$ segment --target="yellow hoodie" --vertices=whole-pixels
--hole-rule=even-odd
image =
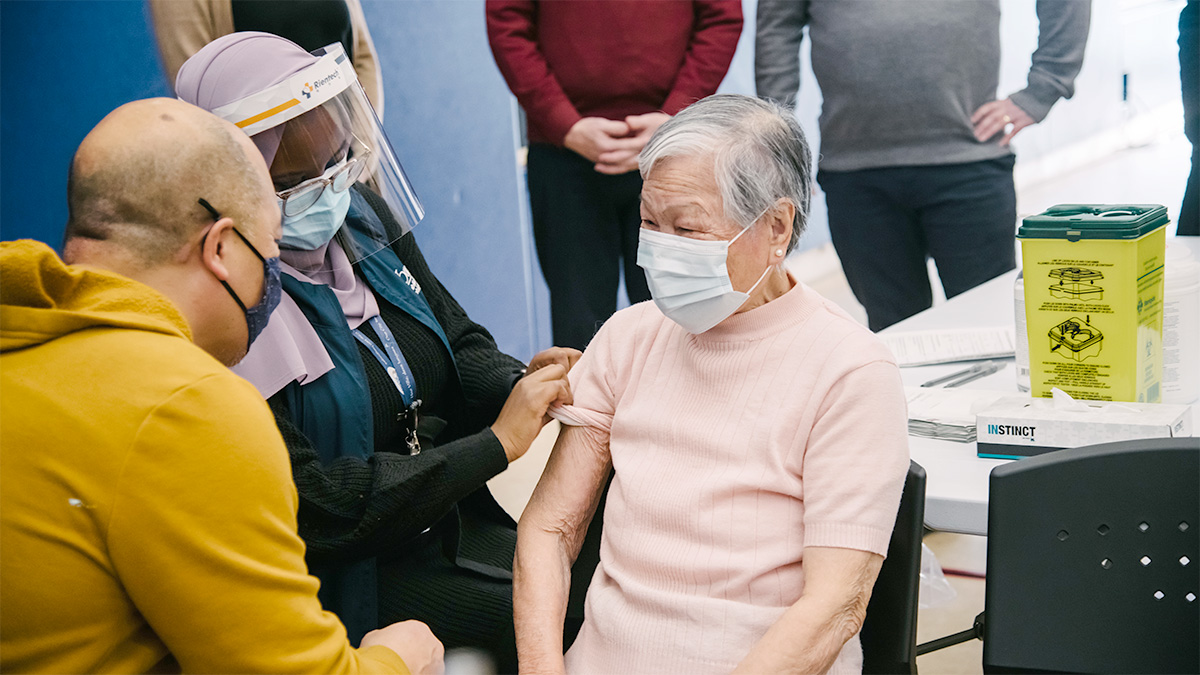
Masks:
[[[296,532],[297,495],[291,479],[289,459],[268,407],[256,390],[195,345],[184,317],[165,297],[145,285],[106,271],[67,266],[44,244],[21,240],[0,246],[0,671],[69,673],[173,671],[198,672],[408,672],[401,658],[385,647],[353,650],[338,619],[319,607],[317,580],[306,573],[303,544]]]

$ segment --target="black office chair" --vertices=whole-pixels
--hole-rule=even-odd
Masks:
[[[985,672],[1200,673],[1200,493],[1200,438],[1142,440],[1080,447],[1021,460],[993,469],[990,480],[983,664]]]
[[[916,635],[926,479],[925,469],[911,461],[886,559],[876,580],[860,634],[863,656],[863,674],[868,675],[916,675]]]

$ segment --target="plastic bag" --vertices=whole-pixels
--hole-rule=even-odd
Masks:
[[[957,594],[943,573],[942,567],[933,551],[926,545],[922,543],[920,578],[919,589],[919,607],[923,609],[944,606],[956,599]]]

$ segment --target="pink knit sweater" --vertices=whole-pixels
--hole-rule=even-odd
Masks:
[[[728,673],[804,590],[803,556],[807,546],[852,548],[885,555],[908,463],[905,398],[891,354],[873,335],[812,290],[799,283],[786,294],[758,308],[733,316],[705,334],[690,336],[647,301],[615,314],[603,327],[571,373],[575,404],[555,412],[560,421],[589,426],[593,433],[573,436],[611,453],[615,474],[604,515],[601,561],[588,591],[583,630],[565,658],[569,673]],[[861,672],[861,650],[856,636],[842,651],[830,672]]]

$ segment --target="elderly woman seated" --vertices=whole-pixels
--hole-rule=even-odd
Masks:
[[[696,103],[660,127],[638,159],[644,181],[639,255],[654,299],[619,312],[604,325],[570,375],[575,401],[553,412],[564,425],[547,467],[520,522],[515,570],[515,618],[521,671],[595,673],[860,672],[861,652],[856,636],[889,540],[908,463],[905,403],[897,367],[888,351],[871,333],[787,272],[783,263],[806,223],[811,191],[810,151],[791,113],[771,103],[743,96],[717,95]],[[561,637],[570,570],[611,468],[614,473],[605,511],[600,563],[588,589],[583,628],[564,660]]]

